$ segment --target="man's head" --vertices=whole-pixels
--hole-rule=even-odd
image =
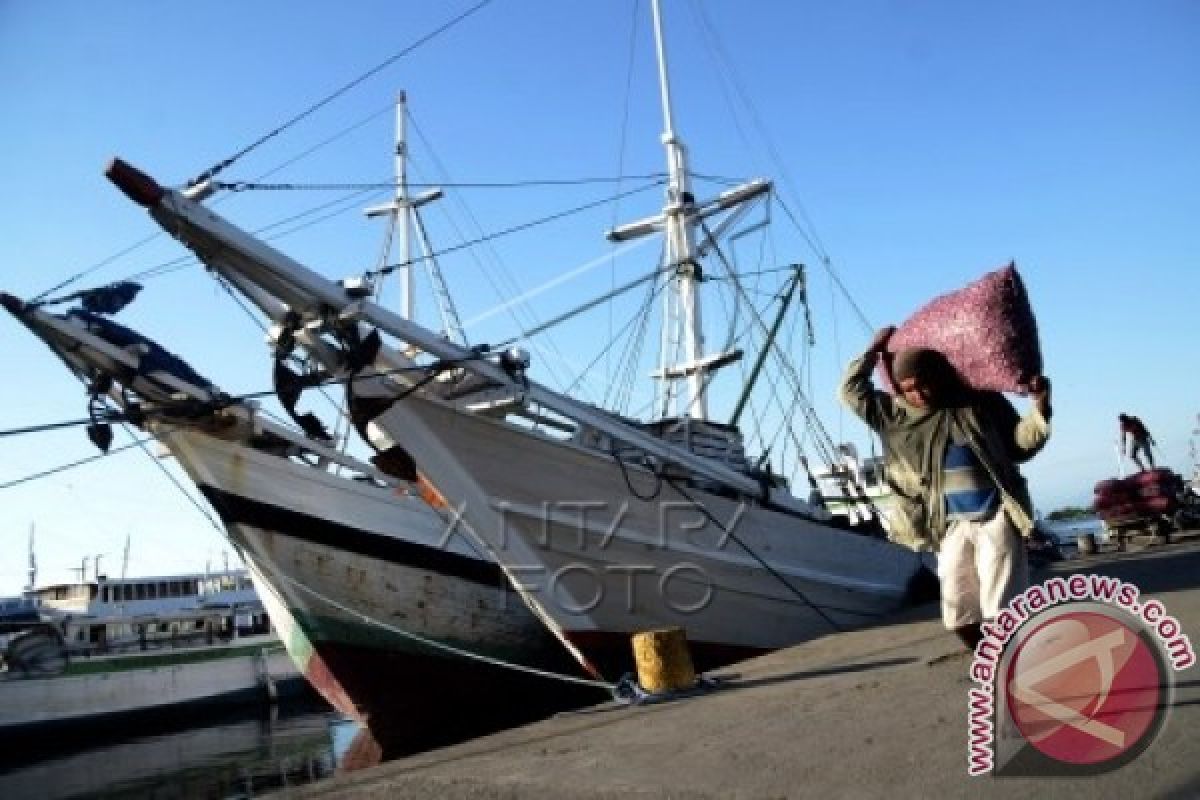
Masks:
[[[909,348],[900,351],[895,355],[892,366],[892,375],[906,402],[919,409],[935,409],[947,406],[961,383],[954,368],[940,352],[924,348]]]
[[[1118,416],[1119,420],[1123,423],[1128,422],[1129,418],[1128,414],[1123,413],[1119,413]]]

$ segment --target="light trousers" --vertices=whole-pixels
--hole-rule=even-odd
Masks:
[[[950,630],[995,618],[1014,597],[1028,587],[1028,566],[1023,539],[1001,509],[997,508],[991,517],[977,520],[956,519],[951,521],[938,553],[938,572],[941,586],[943,623]]]

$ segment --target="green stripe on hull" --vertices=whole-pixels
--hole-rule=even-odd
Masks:
[[[454,658],[455,654],[404,635],[392,632],[379,626],[316,614],[293,608],[291,613],[297,624],[309,638],[304,641],[309,649],[323,645],[359,647],[384,651],[391,653],[408,653],[424,656],[435,655]],[[447,638],[433,640],[441,644],[492,658],[523,663],[529,661],[530,653],[527,648],[505,647],[484,649],[479,642]],[[546,644],[551,642],[547,633]]]
[[[155,652],[144,655],[113,657],[93,657],[72,660],[65,671],[65,675],[84,675],[128,671],[130,670],[172,666],[249,656],[256,656],[264,649],[271,651],[279,649],[280,645],[275,643],[208,649],[180,649],[167,652]]]

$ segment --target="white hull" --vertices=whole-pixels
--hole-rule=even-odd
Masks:
[[[632,496],[629,483],[644,497],[655,491],[658,480],[649,472],[627,466],[625,473],[610,455],[519,429],[503,422],[459,411],[439,401],[413,396],[397,403],[372,423],[383,438],[420,454],[420,468],[461,513],[515,583],[573,640],[586,643],[590,634],[624,634],[671,625],[684,626],[691,641],[719,647],[758,650],[778,648],[841,628],[864,624],[902,605],[910,579],[921,563],[918,555],[886,542],[752,504],[740,508],[737,502],[696,489],[686,489],[722,526],[706,518],[674,487],[664,481],[657,496],[647,503]],[[771,566],[769,571],[751,552]]]
[[[224,520],[227,534],[257,578],[262,599],[290,655],[308,679],[341,713],[375,725],[407,719],[413,704],[435,685],[458,690],[463,682],[494,690],[512,671],[477,657],[543,668],[572,668],[562,645],[510,587],[502,570],[447,524],[431,506],[380,471],[263,418],[246,406],[233,406],[201,419],[175,419],[166,412],[150,413],[145,426],[167,447]],[[142,364],[134,355],[70,319],[55,317],[3,294],[0,300],[80,376],[123,376],[148,406],[170,402],[176,393],[203,403],[210,395],[168,371]],[[136,332],[103,328],[111,336],[134,337]],[[294,454],[325,461],[318,467]],[[117,392],[113,402],[122,407],[126,396]],[[335,473],[346,466],[354,477]]]
[[[262,652],[243,653],[248,641],[236,641],[219,649],[228,653],[211,659],[164,666],[118,670],[94,674],[0,680],[0,731],[13,728],[54,723],[79,722],[104,715],[151,711],[194,702],[219,700],[226,697],[259,691],[265,703],[269,698],[268,683],[299,678],[300,674],[285,652],[278,650],[274,637],[264,637]],[[164,654],[184,659],[190,654],[185,650]]]
[[[419,498],[397,495],[397,491],[350,480],[194,431],[179,428],[161,437],[221,515],[230,536],[254,574],[264,603],[292,657],[320,692],[343,713],[364,720],[391,704],[404,687],[379,680],[380,655],[406,658],[414,678],[438,668],[436,662],[459,661],[458,668],[485,667],[438,645],[530,665],[545,665],[562,658],[562,647],[513,590],[493,562],[475,551]]]

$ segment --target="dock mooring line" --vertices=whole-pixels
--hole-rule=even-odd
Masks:
[[[617,684],[563,674],[504,660],[447,644],[372,618],[335,600],[259,561],[260,568],[266,566],[267,572],[319,600],[367,624],[380,628],[438,650],[462,657],[499,667],[558,681],[603,689],[615,695],[618,688]]]

